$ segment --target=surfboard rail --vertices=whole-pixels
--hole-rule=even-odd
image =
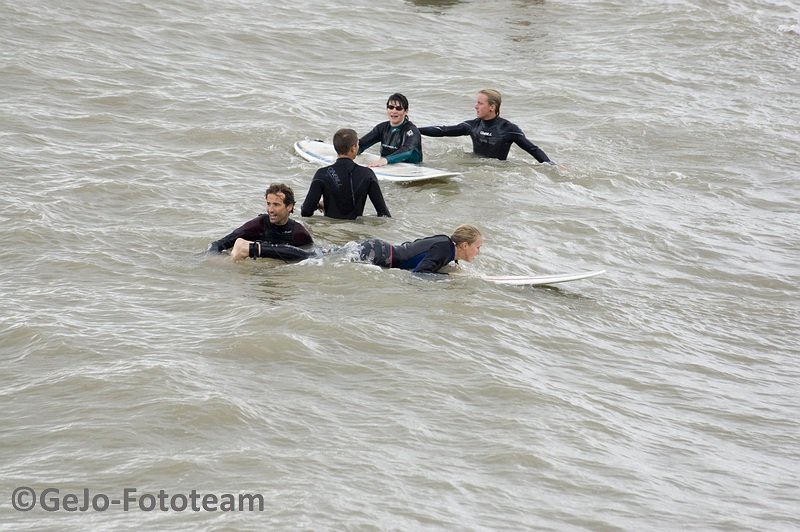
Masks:
[[[530,286],[541,285],[546,285],[585,279],[605,274],[605,269],[592,271],[576,272],[557,274],[552,274],[533,276],[499,275],[500,276],[485,275],[480,278],[483,280],[502,285]]]

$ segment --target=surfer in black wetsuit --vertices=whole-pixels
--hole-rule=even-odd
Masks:
[[[517,125],[499,116],[501,101],[501,93],[493,89],[484,89],[478,92],[475,106],[476,118],[453,126],[428,126],[419,128],[420,133],[425,136],[439,137],[448,136],[470,136],[473,144],[473,152],[478,155],[484,157],[506,160],[512,144],[516,144],[541,163],[556,164],[548,158],[543,150],[531,142]]]
[[[359,243],[359,250],[360,260],[384,267],[404,269],[419,273],[436,273],[452,261],[464,260],[470,263],[480,252],[480,248],[483,242],[483,238],[479,230],[472,225],[462,224],[456,228],[451,236],[443,235],[437,235],[423,238],[397,245],[392,245],[388,242],[377,239],[366,240]]]
[[[313,216],[315,209],[321,209],[326,217],[342,219],[354,219],[362,215],[368,196],[379,216],[392,217],[385,203],[380,186],[374,172],[368,168],[357,164],[354,160],[358,152],[358,135],[353,129],[340,129],[334,135],[333,142],[338,158],[332,165],[318,169],[312,180],[309,190],[301,208],[301,217]]]
[[[423,159],[420,130],[408,119],[408,99],[400,93],[393,93],[388,99],[386,104],[388,121],[382,122],[377,125],[368,133],[359,139],[359,154],[378,142],[381,142],[380,159],[367,165],[371,167],[380,166],[401,162],[414,163],[421,163]]]
[[[208,252],[219,253],[232,248],[231,257],[235,260],[247,257],[255,258],[260,257],[281,259],[287,261],[301,260],[315,255],[314,251],[310,249],[313,243],[311,235],[303,225],[289,218],[295,204],[293,189],[285,184],[272,184],[266,191],[265,196],[267,212],[247,222],[226,236],[210,244]]]

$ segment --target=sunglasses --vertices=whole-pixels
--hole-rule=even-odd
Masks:
[[[405,109],[401,106],[389,105],[387,105],[387,109],[392,110],[402,111]]]

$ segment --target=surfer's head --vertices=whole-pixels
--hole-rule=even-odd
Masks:
[[[265,194],[265,198],[271,194],[283,194],[283,202],[285,206],[295,205],[295,201],[293,189],[289,186],[285,184],[281,183],[271,184],[266,190]]]
[[[486,120],[499,116],[502,99],[501,93],[494,89],[481,89],[478,93],[475,106],[477,117],[481,119]]]
[[[470,262],[480,253],[480,249],[483,242],[483,238],[481,233],[475,226],[468,224],[464,224],[457,226],[450,238],[455,243],[456,253],[455,259]]]
[[[341,128],[333,135],[333,143],[335,150],[338,155],[348,155],[353,147],[358,145],[358,136],[355,130],[347,128]]]
[[[281,183],[277,184],[271,184],[266,190],[265,195],[267,210],[271,222],[278,225],[285,225],[294,209],[295,201],[293,189],[287,185]]]
[[[387,100],[387,109],[390,109],[392,105],[395,108],[399,107],[400,108],[395,110],[403,110],[408,111],[409,105],[407,98],[403,94],[399,93],[392,93]]]
[[[407,119],[408,107],[408,101],[406,97],[399,93],[393,93],[387,100],[386,108],[387,116],[391,126],[395,127],[401,125]]]

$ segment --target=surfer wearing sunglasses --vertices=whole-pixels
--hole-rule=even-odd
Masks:
[[[359,154],[380,141],[380,159],[370,163],[368,166],[372,167],[401,162],[414,163],[422,163],[422,155],[421,136],[419,130],[408,118],[409,103],[406,97],[398,92],[389,96],[386,104],[387,120],[378,124],[368,133],[359,139]]]

